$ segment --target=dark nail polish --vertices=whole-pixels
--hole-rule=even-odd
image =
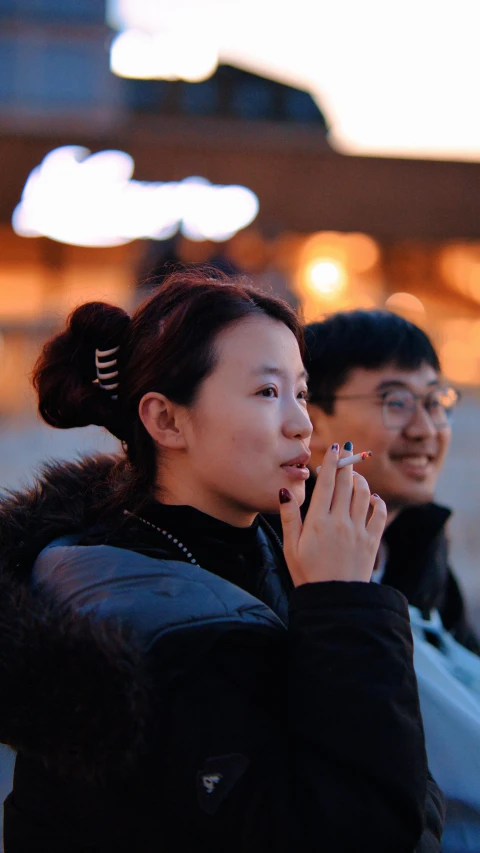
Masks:
[[[287,503],[290,502],[292,496],[291,495],[288,489],[284,488],[281,488],[279,492],[279,499],[281,504]]]
[[[353,444],[351,441],[347,441],[344,445],[344,449],[348,451],[352,451],[353,449]]]
[[[334,443],[331,449],[335,452],[339,452],[339,445],[338,443]]]

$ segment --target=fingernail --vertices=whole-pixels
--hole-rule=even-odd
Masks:
[[[344,445],[344,449],[348,451],[352,451],[353,449],[353,444],[351,441],[347,441]]]
[[[281,488],[279,492],[279,499],[281,504],[287,503],[291,501],[292,496],[288,489],[285,488]]]
[[[379,495],[377,493],[373,493],[372,496],[374,498],[379,498]]]
[[[339,445],[338,443],[334,443],[331,448],[334,452],[339,452]]]

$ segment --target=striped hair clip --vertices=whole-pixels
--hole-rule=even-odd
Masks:
[[[115,392],[119,386],[119,382],[115,381],[119,375],[116,355],[121,347],[117,346],[108,350],[95,349],[95,362],[97,378],[94,382],[98,383],[99,387],[110,393],[112,400],[117,400],[118,396]],[[114,380],[113,382],[108,380]]]

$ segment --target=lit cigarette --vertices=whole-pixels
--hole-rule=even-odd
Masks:
[[[365,451],[354,455],[350,457],[345,457],[339,460],[337,464],[337,469],[345,467],[352,464],[355,464],[373,456],[372,451]],[[320,471],[322,466],[318,466],[316,469],[316,474]]]
[[[372,456],[372,451],[365,451],[354,455],[350,457],[345,457],[339,460],[337,465],[337,469],[343,468],[343,467],[360,462]]]

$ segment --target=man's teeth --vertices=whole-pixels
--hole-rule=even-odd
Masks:
[[[427,466],[430,460],[428,456],[401,456],[401,461],[405,462],[410,465],[416,467],[421,468]]]

